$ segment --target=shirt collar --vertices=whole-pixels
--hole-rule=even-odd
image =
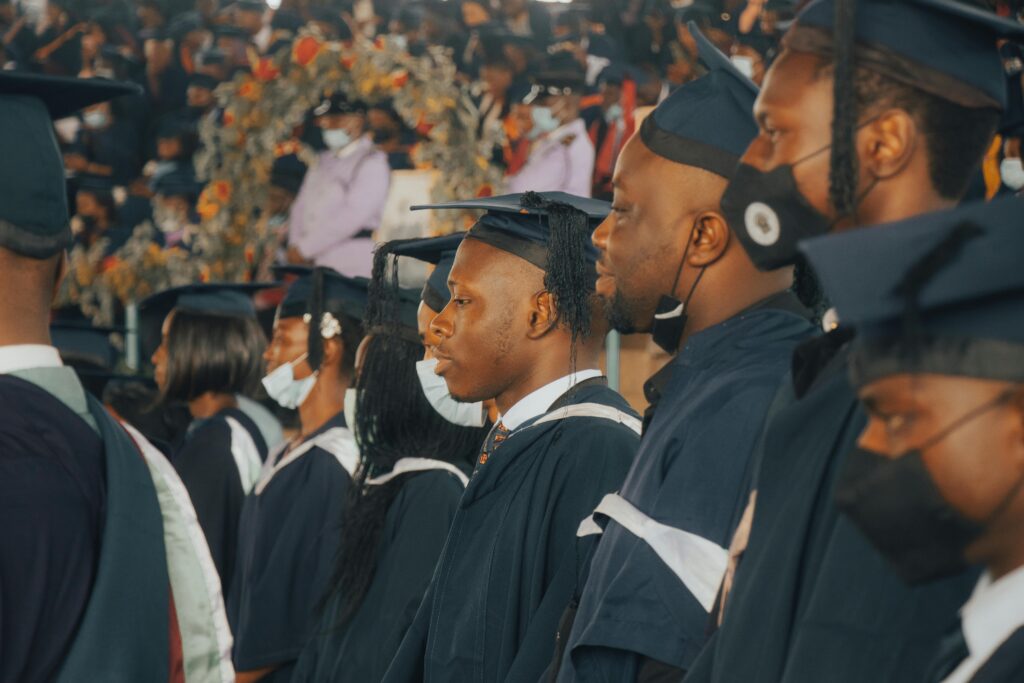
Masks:
[[[981,578],[971,597],[962,609],[961,614],[963,632],[972,660],[986,661],[1008,637],[1024,624],[1024,567],[1020,567],[994,582],[987,572]]]
[[[37,368],[60,367],[64,366],[56,348],[49,345],[25,344],[21,345],[0,346],[0,374],[7,374]]]
[[[514,430],[526,422],[545,413],[556,401],[573,387],[584,381],[602,376],[602,372],[597,369],[586,369],[560,378],[534,391],[521,399],[501,417],[500,422],[509,430]]]

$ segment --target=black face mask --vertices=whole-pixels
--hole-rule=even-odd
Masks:
[[[983,522],[976,522],[966,517],[945,500],[923,462],[922,450],[940,441],[957,428],[1007,400],[1010,395],[1002,395],[996,400],[985,404],[958,420],[920,447],[893,458],[857,447],[851,451],[837,485],[836,496],[837,505],[891,564],[902,579],[909,584],[917,584],[954,575],[966,569],[965,550],[1006,507],[1016,495],[1024,479],[1019,481]]]
[[[721,200],[721,210],[757,269],[765,271],[793,264],[798,254],[797,244],[801,239],[826,234],[834,224],[806,200],[797,187],[793,172],[794,165],[781,165],[766,173],[746,164],[740,163]]]
[[[670,354],[676,354],[688,320],[687,308],[695,290],[706,269],[702,268],[690,289],[684,302],[672,295],[662,295],[657,305],[651,329],[652,339],[658,346]],[[674,293],[679,281],[693,237],[694,226],[691,232],[670,291]]]

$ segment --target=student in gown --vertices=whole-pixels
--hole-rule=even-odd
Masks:
[[[344,504],[359,462],[359,452],[344,415],[344,397],[353,379],[355,355],[363,336],[361,320],[366,308],[367,281],[348,278],[319,267],[291,284],[277,312],[272,338],[265,355],[268,374],[263,381],[268,394],[284,408],[299,410],[300,434],[268,458],[260,478],[243,505],[239,527],[238,561],[228,600],[228,614],[234,637],[234,660],[240,681],[289,681],[297,659],[316,626],[317,606],[326,592],[339,548]]]
[[[382,247],[375,255],[373,311],[367,318],[368,334],[357,353],[357,380],[346,401],[346,420],[352,425],[360,447],[360,465],[343,511],[342,543],[322,618],[312,640],[304,648],[292,680],[312,683],[343,680],[371,683],[382,679],[419,607],[433,573],[468,478],[469,465],[487,434],[483,429],[453,425],[435,411],[419,389],[415,365],[424,355],[417,329],[418,293],[387,285],[394,267],[384,268],[389,251]]]
[[[606,496],[589,524],[579,532],[600,538],[571,631],[562,633],[566,646],[558,681],[623,681],[681,679],[706,640],[707,620],[728,562],[727,548],[748,496],[754,450],[771,403],[788,368],[793,348],[812,332],[808,313],[790,290],[792,268],[759,272],[733,235],[718,206],[722,191],[757,129],[751,110],[758,89],[695,29],[691,28],[709,74],[676,90],[645,121],[639,135],[629,141],[615,169],[612,214],[595,231],[593,241],[600,251],[597,288],[612,325],[622,333],[651,332],[655,342],[674,357],[644,385],[649,406],[640,450],[619,494]]]
[[[812,235],[894,221],[956,205],[990,144],[1005,102],[1005,80],[996,48],[997,37],[1021,37],[1024,26],[948,0],[881,1],[819,0],[807,6],[784,37],[784,49],[768,71],[754,112],[760,128],[723,196],[721,209],[757,266],[771,269],[795,261],[797,240]],[[774,407],[759,448],[756,490],[732,544],[739,563],[723,582],[724,607],[715,609],[714,620],[722,624],[687,676],[692,682],[919,681],[940,636],[949,629],[974,580],[971,574],[909,589],[834,505],[836,478],[866,420],[847,377],[849,327],[841,326],[800,346],[795,354],[792,377]],[[872,263],[857,263],[866,279],[872,277]]]
[[[434,372],[439,360],[434,357],[434,348],[441,340],[430,327],[431,322],[450,301],[450,292],[447,282],[458,247],[466,233],[462,232],[439,237],[389,242],[382,247],[399,257],[409,257],[434,265],[424,285],[417,313],[418,332],[424,348],[424,358],[417,363],[417,373],[424,395],[437,412],[450,422],[469,428],[479,428],[484,427],[493,406],[493,401],[459,402],[452,397],[444,380]],[[479,453],[474,451],[469,457],[468,464],[472,468]]]
[[[609,388],[598,367],[606,322],[592,312],[595,251],[588,241],[595,222],[607,214],[607,204],[560,193],[529,193],[438,205],[444,209],[482,209],[486,211],[460,244],[448,281],[452,299],[430,325],[440,339],[434,351],[437,374],[444,378],[455,400],[471,402],[495,397],[501,418],[488,437],[458,509],[434,578],[413,624],[387,674],[385,681],[537,681],[552,657],[559,618],[576,588],[579,568],[574,538],[578,525],[604,495],[620,485],[638,445],[639,420],[620,396]]]
[[[850,357],[851,378],[868,415],[867,426],[848,455],[835,488],[840,509],[909,584],[919,584],[962,572],[967,563],[984,566],[986,571],[960,612],[960,623],[941,643],[923,679],[931,683],[1009,683],[1024,680],[1024,423],[1024,274],[1019,257],[1024,251],[1024,234],[1019,227],[1024,201],[1012,198],[914,218],[881,230],[861,231],[811,240],[803,245],[841,319],[859,329]],[[854,264],[873,263],[872,278],[864,278]]]
[[[253,392],[262,376],[266,340],[257,322],[250,295],[257,287],[225,284],[201,284],[173,288],[153,295],[140,304],[140,323],[161,326],[161,342],[152,356],[155,379],[161,393],[161,403],[186,403],[192,419],[183,443],[175,451],[171,460],[189,493],[219,575],[225,596],[229,593],[236,562],[239,517],[245,496],[253,489],[267,455],[267,446],[257,425],[239,407],[237,395]]]
[[[63,365],[49,335],[50,306],[66,267],[65,253],[72,243],[63,166],[51,122],[91,104],[138,90],[121,84],[0,72],[0,266],[9,293],[0,303],[0,503],[0,680],[24,683],[39,681],[142,681],[231,680],[230,663],[219,660],[216,642],[198,643],[206,636],[213,638],[219,599],[207,601],[217,582],[207,553],[209,576],[201,576],[204,547],[187,542],[187,511],[168,498],[176,481],[161,474],[149,444],[140,436],[131,436],[85,391],[72,370]]]

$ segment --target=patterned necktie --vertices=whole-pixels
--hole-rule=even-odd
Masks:
[[[485,442],[483,449],[478,459],[477,468],[485,464],[490,457],[501,443],[508,438],[510,432],[500,420],[492,430]]]
[[[925,680],[929,683],[940,683],[956,670],[959,666],[970,654],[962,629],[958,627],[955,632],[943,638],[939,645],[937,653],[929,669],[929,674]]]

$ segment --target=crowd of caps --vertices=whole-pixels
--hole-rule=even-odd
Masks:
[[[797,15],[761,89],[693,24],[687,27],[705,74],[669,94],[624,146],[614,168],[612,203],[546,188],[413,208],[481,213],[465,234],[384,243],[373,251],[369,278],[320,266],[283,265],[272,284],[189,284],[140,303],[140,332],[156,383],[111,375],[100,361],[74,375],[44,342],[52,291],[71,241],[61,169],[50,121],[125,91],[118,84],[5,73],[0,76],[5,120],[0,139],[14,161],[41,158],[39,174],[8,174],[0,210],[0,261],[23,295],[0,303],[6,346],[0,346],[1,439],[0,618],[18,626],[0,630],[1,680],[472,681],[896,681],[1008,683],[1024,677],[1024,278],[1021,198],[965,199],[997,132],[1014,134],[1014,97],[997,48],[1024,39],[1022,22],[956,0],[814,0]],[[608,385],[599,368],[606,331],[647,334],[672,357],[644,386],[649,405],[642,417]],[[400,273],[410,258],[433,266],[422,292],[402,289]],[[273,319],[261,321],[252,300],[257,290],[285,287]],[[285,441],[274,414],[250,397],[262,395],[297,419],[296,436]],[[77,342],[97,332],[63,327],[52,334],[70,362]],[[80,387],[99,382],[103,405]],[[77,357],[102,361],[103,343]]]
[[[325,2],[286,0],[272,11],[260,0],[243,0],[222,6],[217,0],[150,0],[132,5],[121,0],[52,0],[41,13],[24,3],[0,1],[0,68],[22,72],[105,78],[136,82],[143,90],[94,105],[57,123],[58,137],[74,203],[73,227],[77,243],[112,255],[146,221],[154,225],[156,242],[188,249],[200,217],[196,205],[202,185],[192,163],[200,149],[199,122],[224,115],[213,94],[218,85],[252,69],[261,57],[289,49],[300,32],[311,31],[325,40],[351,41],[354,36],[389,35],[414,54],[433,46],[444,46],[456,62],[458,80],[471,84],[483,125],[503,125],[508,142],[493,151],[492,162],[504,168],[509,192],[540,188],[611,199],[611,176],[620,151],[637,127],[638,114],[701,74],[696,46],[684,25],[692,20],[758,85],[778,49],[778,39],[802,3],[789,0],[750,3],[704,0],[674,4],[661,0],[590,3],[586,8],[524,0],[438,2]],[[279,240],[253,264],[254,277],[268,279],[274,263],[308,263],[368,276],[374,235],[386,203],[391,170],[415,168],[410,154],[420,137],[387,102],[325,104],[309,113],[296,135],[322,155],[308,180],[306,165],[291,153],[277,159],[260,215]],[[1024,184],[1018,133],[1011,133],[992,157],[987,193],[1019,191]],[[1021,50],[1012,41],[999,47],[1019,94]],[[1018,96],[1008,115],[1024,120]],[[980,181],[971,194],[987,191]]]

